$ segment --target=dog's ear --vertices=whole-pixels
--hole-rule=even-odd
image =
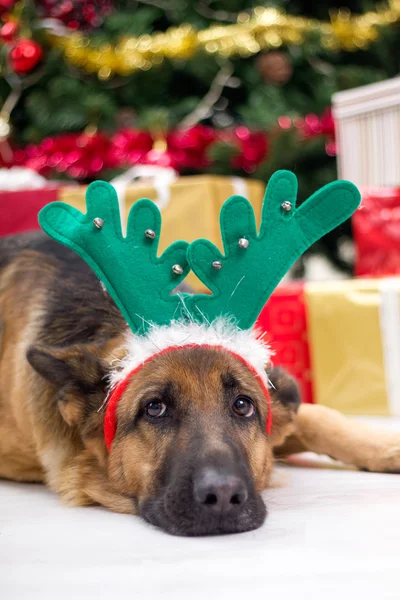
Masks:
[[[282,367],[278,366],[273,368],[268,371],[268,376],[273,386],[272,393],[274,395],[274,399],[290,411],[296,413],[301,403],[301,398],[298,384],[294,378],[286,371]]]
[[[76,345],[60,348],[55,348],[38,345],[32,346],[27,353],[27,359],[31,366],[44,378],[59,390],[57,397],[60,411],[65,421],[70,425],[83,424],[83,417],[88,417],[93,411],[97,411],[105,398],[107,381],[106,376],[106,366],[103,359],[104,353],[104,348],[93,344],[86,344],[82,345]]]
[[[55,348],[38,345],[31,346],[27,353],[27,358],[32,367],[43,377],[52,384],[58,387],[68,386],[77,390],[88,393],[98,390],[99,386],[104,386],[106,382],[104,380],[106,372],[105,366],[99,357],[99,348],[93,345],[75,345],[59,348]]]
[[[299,388],[294,378],[280,367],[275,367],[266,371],[273,387],[270,389],[272,404],[272,432],[271,436],[273,446],[278,446],[282,444],[285,438],[291,434],[294,428],[294,417],[301,402],[301,398]]]

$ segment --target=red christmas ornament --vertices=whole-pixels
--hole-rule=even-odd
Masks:
[[[13,8],[16,3],[16,0],[0,0],[0,15],[2,15],[7,12],[10,12]]]
[[[71,30],[95,28],[99,27],[102,23],[105,17],[111,13],[113,9],[113,0],[37,0],[42,7],[43,12],[46,17],[54,18],[60,20]]]
[[[9,57],[11,66],[15,73],[23,75],[30,72],[39,62],[43,56],[43,52],[41,46],[33,40],[27,39],[19,39],[10,52]]]
[[[9,42],[13,40],[18,30],[18,25],[16,22],[12,21],[8,21],[1,27],[0,31],[0,35],[1,39],[5,42]]]

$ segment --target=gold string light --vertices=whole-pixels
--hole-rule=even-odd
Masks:
[[[389,7],[355,16],[343,9],[331,15],[331,20],[325,22],[303,17],[288,15],[274,8],[256,7],[251,14],[245,13],[239,14],[237,23],[229,25],[213,25],[208,29],[197,31],[189,25],[169,29],[164,33],[123,38],[114,46],[107,43],[99,44],[78,32],[64,36],[50,34],[50,42],[53,46],[61,49],[68,61],[90,73],[95,73],[102,80],[107,80],[115,74],[122,76],[129,75],[139,70],[146,71],[159,64],[165,59],[189,59],[199,51],[227,58],[237,56],[246,58],[261,51],[280,47],[285,44],[292,45],[300,45],[309,40],[320,44],[323,49],[334,51],[342,50],[349,51],[365,49],[379,37],[379,27],[388,26],[400,21],[400,0],[391,0]]]

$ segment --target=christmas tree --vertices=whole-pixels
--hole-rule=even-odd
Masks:
[[[298,175],[300,200],[336,177],[335,142],[330,106],[333,92],[396,76],[400,57],[399,33],[396,24],[400,19],[398,0],[386,6],[364,0],[347,2],[345,10],[341,1],[314,3],[274,0],[259,7],[260,2],[239,0],[122,0],[116,3],[109,0],[0,0],[1,31],[0,134],[0,161],[2,166],[21,165],[30,167],[50,178],[69,178],[85,183],[97,178],[109,179],[138,162],[173,167],[182,174],[211,173],[252,177],[266,181],[277,168],[290,168]],[[339,237],[350,236],[350,225],[323,240],[322,247],[338,265],[347,270],[348,262],[338,251]]]

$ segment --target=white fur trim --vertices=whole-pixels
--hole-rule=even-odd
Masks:
[[[190,322],[173,321],[170,325],[164,326],[153,325],[145,336],[135,335],[131,332],[127,333],[125,346],[127,353],[125,357],[115,365],[109,376],[112,388],[125,378],[129,373],[152,356],[166,349],[171,346],[182,347],[193,344],[200,345],[220,346],[231,352],[238,354],[255,369],[268,384],[268,379],[265,372],[265,368],[270,362],[272,352],[268,344],[260,338],[256,330],[241,330],[231,321],[221,317],[215,320],[210,324],[202,324]]]

